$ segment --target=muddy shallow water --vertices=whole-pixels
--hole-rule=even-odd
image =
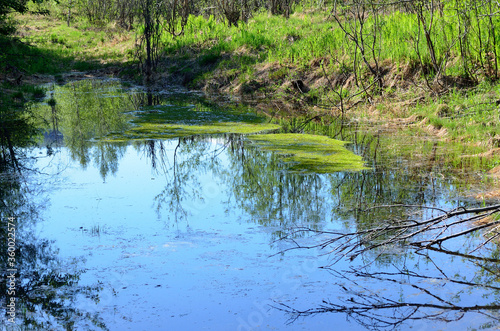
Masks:
[[[349,231],[382,221],[389,216],[382,211],[367,217],[360,216],[358,208],[379,204],[405,203],[448,208],[471,203],[461,199],[467,188],[453,176],[433,175],[417,169],[382,167],[322,174],[291,171],[281,155],[261,149],[242,135],[234,134],[158,139],[154,137],[118,140],[119,132],[130,129],[127,121],[117,120],[104,126],[113,134],[113,140],[94,140],[96,126],[85,122],[60,129],[63,140],[46,137],[41,147],[29,150],[30,163],[17,186],[12,208],[3,211],[4,216],[13,211],[18,215],[19,283],[18,305],[17,324],[26,323],[28,329],[129,330],[363,330],[370,326],[370,316],[361,323],[343,313],[322,313],[297,319],[279,308],[306,310],[333,302],[353,302],[360,293],[390,297],[403,302],[409,299],[424,303],[439,301],[436,297],[450,296],[454,305],[477,305],[495,301],[496,289],[462,287],[459,283],[445,284],[440,276],[444,273],[468,280],[484,277],[482,267],[457,257],[429,254],[425,256],[397,247],[388,252],[361,257],[371,271],[385,273],[412,267],[429,277],[407,282],[419,287],[367,278],[353,282],[342,272],[360,266],[359,261],[340,260],[331,270],[323,268],[335,259],[326,249],[306,249],[281,252],[294,245],[278,239],[300,227],[329,231]],[[395,326],[402,329],[490,327],[495,314],[460,313],[464,314],[457,322],[445,317],[403,321]],[[153,110],[161,113],[163,108],[204,112],[196,102],[178,102],[178,97],[161,101]],[[296,233],[290,237],[302,245],[313,245],[328,239],[328,235]],[[449,245],[449,249],[469,244],[480,239],[476,236]],[[75,107],[75,100],[61,100],[57,104]],[[385,316],[396,316],[402,312],[395,310],[379,312]],[[434,210],[417,213],[417,218],[431,217]],[[483,282],[495,287],[496,280],[484,278]],[[114,107],[125,107],[129,101],[119,101]],[[152,116],[150,107],[138,111]],[[89,115],[89,123],[95,122],[96,115]],[[92,107],[82,102],[79,110]],[[84,143],[76,138],[77,134],[86,138]],[[245,111],[244,118],[255,116]]]

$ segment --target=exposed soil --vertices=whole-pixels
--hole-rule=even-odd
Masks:
[[[316,59],[306,68],[299,68],[292,65],[282,65],[278,63],[262,63],[255,66],[251,79],[241,79],[239,70],[217,67],[219,62],[233,55],[223,54],[216,62],[203,65],[194,58],[187,60],[166,59],[161,70],[162,74],[157,75],[153,80],[158,85],[174,83],[204,91],[208,95],[225,95],[251,104],[257,108],[274,112],[279,111],[285,114],[308,113],[312,112],[328,116],[335,116],[340,113],[335,104],[327,100],[320,100],[318,96],[323,96],[334,88],[355,91],[359,89],[356,85],[356,78],[352,72],[339,73],[323,68],[322,62],[328,63],[328,58]],[[421,101],[430,93],[439,93],[439,86],[435,86],[435,91],[430,91],[421,78],[421,69],[414,64],[398,65],[385,61],[380,67],[383,95],[372,94],[368,99],[353,98],[345,101],[344,108],[356,117],[359,113],[369,114],[369,120],[373,125],[382,121],[387,122],[388,116],[397,120],[391,126],[399,122],[406,127],[409,107]],[[447,86],[460,86],[466,82],[448,80]],[[381,114],[376,106],[382,104],[390,112]],[[429,133],[444,136],[445,132],[428,128]],[[247,50],[237,50],[243,53]]]

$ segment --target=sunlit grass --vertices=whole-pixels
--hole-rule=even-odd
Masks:
[[[56,18],[27,14],[15,16],[20,23],[17,33],[21,40],[31,47],[20,49],[20,58],[27,58],[20,66],[33,73],[51,73],[66,72],[72,69],[84,71],[98,68],[111,64],[123,64],[133,60],[134,33],[110,26],[99,28],[95,28],[83,21],[74,23],[68,27],[66,23]]]
[[[437,129],[444,129],[447,131],[441,131],[446,135],[446,139],[463,143],[473,143],[479,146],[490,147],[500,147],[500,122],[497,103],[500,87],[484,82],[472,90],[464,91],[456,90],[440,98],[434,103],[421,104],[412,111],[427,120],[421,126],[430,125]]]
[[[210,53],[213,57],[226,53],[240,53],[253,57],[255,62],[275,62],[283,64],[292,64],[298,67],[308,67],[313,60],[324,59],[326,64],[333,64],[332,57],[351,64],[354,59],[354,47],[334,19],[328,15],[328,10],[304,13],[299,7],[289,19],[278,16],[272,16],[265,12],[256,13],[247,24],[242,23],[237,27],[229,27],[213,18],[190,17],[183,36],[177,37],[165,34],[163,39],[167,45],[165,49],[166,53],[177,56],[201,52],[202,57]],[[381,14],[379,18],[379,33],[375,47],[375,53],[379,61],[388,60],[395,64],[414,63],[422,63],[430,68],[431,60],[425,37],[415,15],[407,12],[394,11],[390,13]],[[446,74],[457,75],[466,75],[462,63],[458,60],[460,56],[459,25],[455,12],[451,9],[445,9],[443,15],[434,18],[431,36],[438,62],[447,57]],[[488,39],[486,23],[488,23],[483,17],[470,23],[481,28],[482,43],[473,35],[468,40],[468,50],[471,61],[479,63],[481,48]],[[373,26],[373,19],[368,18],[365,24],[366,39],[370,40],[370,33]],[[372,55],[368,53],[368,61],[374,61]],[[495,22],[497,31],[500,27],[500,22]],[[500,44],[496,51],[500,54]]]
[[[353,46],[335,21],[329,14],[329,10],[310,12],[298,7],[288,20],[279,16],[272,16],[265,12],[255,13],[248,23],[241,22],[237,27],[229,27],[213,17],[208,18],[191,16],[182,36],[175,37],[165,32],[162,38],[165,53],[179,58],[198,56],[201,65],[214,64],[220,60],[223,67],[238,67],[243,71],[259,62],[273,62],[307,68],[311,62],[319,59],[326,60],[325,64],[334,65],[333,59],[340,59],[351,67],[354,57]],[[85,70],[84,60],[87,67],[111,63],[121,63],[133,60],[135,32],[119,29],[112,25],[96,28],[84,20],[73,22],[69,28],[64,21],[54,18],[31,15],[22,15],[17,18],[22,23],[19,32],[22,39],[56,56],[67,59],[69,64],[78,65]],[[379,61],[389,60],[395,63],[419,62],[420,58],[426,66],[430,63],[430,57],[423,33],[419,28],[415,14],[396,12],[380,15],[380,33],[376,45],[376,56]],[[445,10],[443,16],[434,19],[432,38],[439,61],[445,54],[450,57],[446,70],[447,74],[460,75],[465,74],[460,61],[452,61],[460,55],[458,23],[456,16],[452,10]],[[476,37],[468,41],[469,52],[472,60],[479,61],[480,44]],[[482,26],[482,31],[487,31],[485,18],[471,23]],[[373,24],[373,20],[368,17],[365,28],[368,34]],[[230,59],[223,60],[222,54],[232,54]],[[482,32],[483,43],[488,37],[486,32]],[[500,22],[496,22],[496,29],[500,28]],[[416,53],[417,46],[420,52],[421,58]],[[375,61],[369,54],[368,61]],[[44,70],[38,65],[37,70]]]

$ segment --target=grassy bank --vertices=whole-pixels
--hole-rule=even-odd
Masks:
[[[262,106],[275,116],[280,108],[286,113],[293,111],[311,119],[319,114],[331,117],[343,117],[348,121],[361,121],[373,126],[405,129],[413,134],[426,135],[439,139],[481,147],[485,151],[500,147],[499,119],[497,106],[500,90],[493,73],[489,75],[480,68],[494,68],[495,60],[481,63],[480,54],[476,54],[471,63],[475,62],[474,74],[466,73],[460,51],[460,45],[456,40],[458,23],[452,12],[443,13],[445,19],[435,22],[434,31],[447,31],[433,35],[436,54],[445,64],[441,73],[433,72],[429,60],[430,55],[421,32],[418,44],[419,29],[415,16],[398,12],[385,14],[376,51],[377,61],[380,67],[382,85],[365,92],[355,81],[355,74],[368,82],[374,79],[364,64],[354,64],[354,51],[347,41],[345,33],[327,11],[305,11],[299,8],[288,20],[264,12],[256,15],[246,24],[230,27],[219,23],[213,18],[191,17],[181,37],[164,34],[166,60],[159,76],[176,77],[176,81],[209,92],[230,94]],[[479,39],[470,39],[467,45],[472,49],[479,49]],[[417,44],[421,53],[414,52]]]
[[[500,140],[498,107],[500,88],[496,81],[496,58],[486,56],[480,49],[488,45],[491,55],[500,52],[487,35],[489,20],[476,20],[477,38],[467,39],[468,57],[464,58],[463,49],[465,40],[457,39],[459,35],[457,16],[450,10],[445,10],[435,23],[431,32],[436,60],[443,65],[441,72],[436,72],[421,28],[415,15],[398,11],[380,12],[377,21],[368,18],[365,25],[366,39],[373,49],[365,55],[369,66],[361,60],[359,48],[354,47],[346,31],[354,31],[348,15],[334,17],[328,10],[314,10],[298,7],[288,19],[263,12],[255,13],[248,23],[241,22],[236,26],[228,26],[213,17],[190,16],[182,36],[175,37],[167,33],[163,34],[160,62],[154,78],[157,87],[171,83],[178,83],[216,95],[229,95],[253,104],[277,120],[291,115],[295,116],[294,124],[288,126],[291,131],[314,131],[333,136],[339,133],[335,120],[340,119],[346,124],[358,123],[368,130],[397,132],[404,137],[425,136],[436,140],[470,146],[453,155],[479,155],[490,157],[489,166],[495,166]],[[69,28],[65,21],[50,16],[17,15],[19,23],[17,37],[21,42],[3,41],[12,45],[11,53],[3,55],[6,62],[21,70],[25,82],[38,82],[29,78],[42,74],[58,79],[64,73],[75,71],[93,71],[132,78],[136,75],[134,61],[136,32],[124,30],[111,23],[97,27],[83,20],[72,21]],[[4,73],[4,90],[13,88],[15,74]],[[500,22],[493,21],[493,30],[500,30]],[[377,76],[370,72],[370,66],[379,68]]]
[[[7,51],[1,54],[4,62],[10,68],[15,67],[27,76],[34,74],[56,75],[73,71],[84,71],[101,69],[113,66],[125,66],[133,60],[134,33],[117,28],[112,25],[97,28],[84,21],[74,22],[69,27],[62,21],[54,17],[29,14],[19,15],[14,18],[18,21],[17,31],[13,39],[4,37],[0,41]]]
[[[17,23],[17,32],[12,36],[0,36],[0,90],[1,94],[0,103],[6,109],[11,107],[22,108],[25,102],[42,97],[45,92],[39,85],[44,83],[51,82],[63,83],[66,75],[70,79],[77,72],[84,72],[89,75],[119,75],[123,73],[129,75],[133,72],[130,65],[133,58],[134,33],[118,29],[111,25],[96,28],[83,21],[74,23],[69,27],[59,19],[50,16],[27,14],[18,14],[14,18]]]

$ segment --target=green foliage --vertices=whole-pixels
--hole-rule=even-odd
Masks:
[[[282,67],[277,70],[273,72],[269,73],[269,79],[273,81],[281,81],[289,75],[289,69],[285,67]]]
[[[21,90],[26,93],[28,93],[31,95],[32,99],[40,99],[45,97],[46,92],[46,88],[41,86],[29,85],[23,85],[22,87],[21,85]]]
[[[434,103],[422,104],[416,107],[413,112],[422,118],[427,119],[428,124],[422,125],[422,129],[441,129],[446,138],[455,141],[463,143],[468,143],[479,142],[481,146],[485,147],[489,146],[500,147],[500,120],[498,116],[497,95],[500,91],[498,86],[483,81],[476,89],[469,91],[461,91],[457,89],[448,94],[443,96]],[[446,111],[442,110],[446,104]]]
[[[57,34],[53,33],[50,37],[50,42],[57,44],[57,43],[63,45],[65,44],[65,41],[63,37],[59,37]]]
[[[201,65],[212,65],[218,63],[218,54],[229,53],[252,56],[254,63],[267,61],[307,68],[313,60],[327,58],[326,63],[332,65],[328,58],[340,59],[350,68],[354,59],[353,46],[337,23],[329,14],[329,10],[319,11],[316,7],[311,11],[312,5],[301,1],[294,14],[287,19],[258,10],[248,22],[228,27],[213,16],[190,15],[181,36],[176,36],[166,32],[161,38],[165,53],[180,57],[199,52]],[[500,29],[500,21],[494,15],[490,23],[487,5],[463,15],[463,6],[458,2],[446,2],[442,15],[433,14],[431,37],[439,63],[446,64],[446,74],[468,77],[483,74],[496,76],[496,56],[500,51],[493,32]],[[73,4],[76,9],[71,23],[74,29],[60,25],[34,37],[37,43],[58,52],[60,56],[76,58],[84,54],[86,59],[107,57],[105,61],[130,60],[134,53],[124,50],[103,53],[100,45],[108,41],[110,35],[115,35],[117,31],[105,31],[113,20],[121,26],[127,16],[137,14],[128,13],[118,14],[124,3],[110,4],[103,0],[86,2],[68,0],[58,6],[48,2],[43,5],[53,11],[59,10],[61,18],[68,13],[63,7]],[[380,28],[376,51],[381,60],[410,64],[421,63],[430,74],[435,73],[424,33],[413,11],[398,11],[396,7],[390,7],[377,17],[378,23],[374,21],[375,17],[368,14],[365,24],[367,31],[376,26]],[[94,10],[105,5],[112,9],[107,15]],[[470,25],[467,36],[460,29],[467,18]],[[135,24],[136,32],[141,33],[143,26]],[[424,12],[426,19],[431,19],[431,13]],[[76,69],[84,70],[89,68],[80,67]],[[83,22],[77,18],[86,17]],[[42,71],[41,66],[34,66]],[[128,50],[132,49],[130,42]],[[472,1],[471,6],[477,3]]]
[[[354,59],[353,46],[335,20],[327,16],[327,12],[315,12],[312,16],[306,15],[302,12],[297,12],[288,19],[278,16],[270,16],[265,12],[255,13],[247,24],[241,24],[237,27],[218,24],[213,16],[206,19],[201,16],[190,16],[182,37],[164,36],[166,54],[177,55],[183,54],[190,49],[216,49],[226,52],[252,53],[259,62],[292,63],[299,67],[307,67],[313,61],[319,58],[330,57],[340,59],[350,68]],[[456,14],[457,5],[449,1],[443,9],[443,15],[427,12],[422,13],[427,20],[433,19],[430,34],[438,64],[445,64],[445,73],[455,75],[468,75],[481,69],[481,74],[488,75],[495,74],[496,53],[500,52],[500,45],[494,44],[495,40],[488,33],[500,30],[500,20],[496,19],[491,22],[486,19],[486,8],[481,7],[481,11],[472,16],[471,27],[467,37],[467,53],[463,51],[465,34],[459,30],[464,24]],[[398,63],[422,64],[424,71],[436,73],[433,68],[432,55],[428,46],[424,32],[415,13],[409,11],[387,10],[376,17],[379,34],[375,47],[375,51],[380,61],[387,60]],[[375,27],[374,16],[368,15],[365,24],[367,31]],[[489,53],[483,49],[487,46]],[[371,40],[368,34],[365,39]],[[462,56],[462,61],[457,60]]]
[[[26,5],[27,1],[25,0],[0,0],[0,35],[8,35],[12,34],[15,30],[15,22],[7,15],[13,12],[24,13],[27,9]]]
[[[133,109],[133,105],[127,95],[121,91],[121,85],[117,82],[105,82],[89,80],[68,83],[63,86],[52,86],[51,97],[43,104],[35,105],[33,109],[36,113],[35,117],[43,121],[37,125],[47,132],[54,131],[61,131],[68,146],[85,144],[87,140],[108,134],[110,132],[123,130],[128,127],[128,118],[124,113]]]
[[[58,20],[51,17],[25,14],[16,18],[25,22],[19,29],[19,33],[23,35],[21,39],[22,43],[15,40],[0,37],[0,60],[4,49],[10,51],[4,55],[4,62],[29,74],[33,73],[44,74],[57,74],[74,70],[83,71],[95,69],[108,65],[125,64],[133,60],[133,54],[124,50],[132,49],[134,33],[110,26],[99,29],[90,26],[86,23],[76,22],[69,27]]]
[[[38,132],[37,128],[31,123],[29,113],[26,109],[25,105],[26,99],[26,95],[20,90],[16,90],[8,94],[0,93],[0,171],[12,170],[15,171],[19,170],[21,154],[18,149],[33,146],[35,143],[35,137]]]

